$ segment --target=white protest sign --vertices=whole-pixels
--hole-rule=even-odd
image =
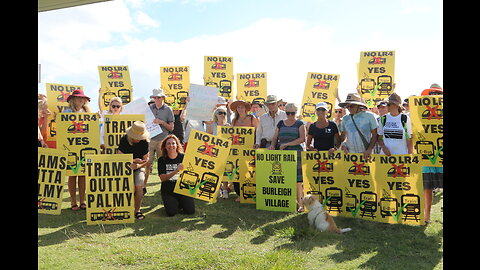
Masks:
[[[200,85],[194,84],[190,84],[190,88],[189,93],[190,100],[188,104],[187,109],[186,120],[196,120],[211,121],[213,117],[213,112],[218,101],[218,88]]]
[[[143,114],[145,115],[145,119],[146,127],[150,134],[150,138],[151,138],[160,134],[163,132],[159,125],[158,124],[154,124],[153,121],[155,117],[148,105],[148,104],[143,96],[123,106],[123,109],[121,114]]]

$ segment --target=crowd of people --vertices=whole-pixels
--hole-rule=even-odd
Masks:
[[[195,213],[195,203],[193,198],[173,192],[180,171],[184,168],[182,163],[190,132],[194,129],[216,135],[217,126],[254,127],[256,131],[254,149],[263,148],[274,150],[297,150],[297,212],[303,212],[303,184],[300,152],[306,150],[329,151],[341,150],[347,153],[362,153],[367,160],[372,153],[389,155],[400,154],[413,154],[412,131],[408,108],[408,98],[402,101],[399,95],[393,92],[386,100],[379,101],[376,107],[369,109],[358,93],[349,93],[344,102],[340,102],[334,109],[334,121],[327,118],[329,111],[327,103],[323,102],[316,104],[316,122],[306,122],[298,114],[298,107],[293,103],[286,102],[273,95],[268,95],[265,103],[226,100],[222,96],[218,98],[212,121],[186,120],[189,97],[183,110],[174,110],[165,103],[166,96],[162,88],[153,90],[150,98],[149,107],[155,117],[154,123],[160,126],[163,132],[151,138],[143,122],[136,120],[121,139],[118,148],[118,153],[133,153],[132,166],[135,186],[134,199],[135,217],[140,220],[146,218],[141,211],[142,198],[147,191],[147,183],[152,170],[152,165],[156,160],[161,186],[160,192],[167,216],[173,216],[178,213],[191,214]],[[443,188],[443,167],[423,167],[425,206],[425,222],[429,223],[433,189]],[[72,210],[85,209],[85,176],[68,176],[68,185]],[[47,117],[52,114],[48,109],[46,95],[38,94],[38,147],[53,147],[45,141]],[[67,99],[69,106],[62,112],[81,113],[92,113],[89,106],[90,98],[80,89],[76,89]],[[240,201],[240,192],[239,183],[222,182],[218,196],[228,200],[231,190],[237,194],[236,202]],[[123,105],[121,98],[111,98],[107,111],[101,111],[99,94],[99,116],[121,114]],[[439,85],[433,84],[428,91],[423,91],[420,95],[442,95],[443,91]],[[103,138],[103,128],[101,127],[101,148],[105,149]],[[79,204],[77,204],[77,187],[78,185]]]

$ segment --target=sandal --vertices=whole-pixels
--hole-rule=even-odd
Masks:
[[[141,213],[143,212],[139,212],[135,213],[135,218],[139,220],[142,220],[146,217]]]
[[[81,203],[80,205],[80,209],[85,210],[87,207],[85,203]]]
[[[71,210],[76,211],[80,210],[80,209],[76,203],[75,205],[73,205],[71,206]]]
[[[301,213],[305,211],[304,210],[303,206],[302,206],[298,208],[297,212]]]

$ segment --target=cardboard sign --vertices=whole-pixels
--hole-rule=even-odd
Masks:
[[[233,99],[233,82],[234,78],[233,73],[233,57],[219,56],[204,56],[204,85],[214,87],[219,89],[217,96],[221,96],[227,99]]]
[[[105,115],[103,130],[104,130],[104,136],[105,154],[115,154],[117,149],[120,142],[121,137],[126,134],[126,129],[132,126],[133,122],[137,121],[141,121],[145,122],[145,115],[141,114],[134,115],[130,114],[123,114],[121,115]]]
[[[57,149],[60,149],[68,151],[67,165],[67,176],[80,176],[85,175],[85,155],[90,154],[100,154],[100,141],[99,118],[97,113],[59,113],[56,118],[57,126]]]
[[[194,84],[191,84],[190,91],[189,90],[190,101],[188,104],[187,109],[188,113],[186,115],[186,120],[192,120],[211,121],[213,118],[213,112],[215,109],[218,102],[218,93],[216,88],[212,87]]]
[[[134,223],[134,189],[133,170],[130,168],[133,158],[132,154],[116,154],[114,155],[88,155],[86,159],[86,205],[87,203],[86,215],[87,225],[102,224]]]
[[[81,89],[83,92],[83,86],[51,83],[46,83],[46,93],[48,102],[48,109],[53,113],[48,116],[47,136],[46,141],[56,141],[56,122],[55,115],[62,112],[65,108],[69,106],[67,99],[75,89]]]
[[[101,87],[100,96],[101,100],[100,102],[101,110],[108,110],[108,106],[111,98],[116,97],[120,97],[122,101],[123,105],[130,103],[133,98],[132,89],[129,70],[128,66],[98,66],[98,69]]]
[[[58,149],[46,148],[38,147],[38,213],[57,215],[60,215],[63,197],[63,191],[66,177],[67,161],[67,151]]]
[[[410,117],[412,124],[413,137],[414,153],[420,154],[422,155],[421,162],[422,166],[443,167],[443,95],[432,95],[430,96],[413,96],[409,97]]]
[[[267,95],[267,72],[260,72],[256,73],[237,73],[237,91],[236,100],[243,100],[250,103],[256,102],[265,103]]]
[[[360,54],[360,61],[358,67],[358,90],[360,94],[369,108],[375,107],[377,103],[391,95],[394,91],[394,78],[395,56],[395,51],[362,51]]]
[[[304,120],[308,122],[314,122],[317,120],[316,109],[316,104],[320,102],[326,102],[328,106],[329,110],[327,118],[331,120],[334,118],[334,109],[335,101],[338,91],[338,86],[340,75],[336,74],[332,74],[320,73],[309,72],[307,76],[306,82],[303,95],[301,110],[301,114]]]
[[[293,150],[276,150],[256,149],[256,209],[272,211],[292,212],[296,212],[296,180],[297,152]]]
[[[231,144],[228,140],[203,132],[192,130],[188,142],[188,146],[183,159],[184,170],[180,171],[180,174],[175,186],[174,192],[180,194],[210,202],[215,202],[222,179],[225,168],[225,164],[230,150]]]
[[[141,97],[124,106],[123,105],[122,114],[140,114],[144,115],[145,119],[146,128],[150,134],[150,138],[154,137],[162,133],[163,131],[158,124],[153,123],[155,117],[144,97]]]
[[[183,110],[186,103],[186,99],[189,95],[190,83],[190,70],[189,66],[174,66],[170,67],[160,67],[160,77],[162,90],[163,88],[166,96],[165,103],[172,107],[173,110]]]

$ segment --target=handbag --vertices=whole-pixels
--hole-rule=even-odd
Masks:
[[[365,147],[365,150],[368,149],[369,144],[366,139],[362,133],[359,129],[355,122],[352,114],[351,115],[350,114],[352,121],[354,124],[358,132]]]

